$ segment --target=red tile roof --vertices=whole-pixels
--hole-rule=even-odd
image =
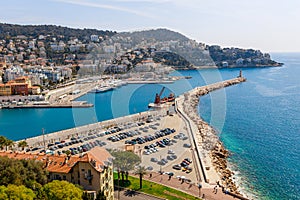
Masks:
[[[20,152],[6,152],[4,151],[0,152],[0,156],[4,157],[5,155],[9,158],[16,159],[23,159],[27,160],[28,159],[40,161],[44,163],[44,167],[50,172],[67,173],[69,173],[72,168],[79,162],[90,162],[91,164],[97,171],[102,172],[103,170],[103,166],[105,166],[107,161],[108,163],[112,157],[104,148],[99,147],[95,147],[85,154],[81,156],[75,155],[69,156],[69,157],[65,155],[54,155],[40,154],[36,154]]]

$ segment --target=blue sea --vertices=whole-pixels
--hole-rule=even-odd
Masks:
[[[200,98],[199,113],[202,117],[218,130],[221,139],[226,147],[232,153],[229,160],[230,167],[235,173],[235,180],[240,183],[242,189],[246,192],[253,195],[253,199],[300,199],[300,77],[300,54],[291,54],[272,54],[273,59],[286,64],[282,67],[276,68],[253,68],[243,69],[243,75],[247,78],[247,82],[213,92],[209,95]],[[207,69],[203,70],[183,71],[174,72],[174,75],[192,76],[192,79],[179,80],[172,84],[131,84],[106,93],[94,94],[87,94],[79,99],[95,104],[94,108],[54,109],[30,109],[0,110],[0,134],[14,140],[19,140],[41,134],[42,127],[48,133],[131,114],[146,111],[148,103],[153,102],[155,94],[159,92],[163,86],[167,87],[163,95],[168,95],[171,91],[178,95],[195,87],[227,79],[236,77],[240,69]]]

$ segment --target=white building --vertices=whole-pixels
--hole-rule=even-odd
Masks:
[[[91,35],[90,38],[92,42],[99,42],[99,36],[97,35]]]

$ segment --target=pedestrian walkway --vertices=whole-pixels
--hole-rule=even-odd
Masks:
[[[222,192],[222,188],[213,186],[210,188],[202,188],[199,190],[198,186],[195,184],[190,184],[178,179],[174,177],[173,176],[170,180],[168,175],[162,175],[158,173],[154,172],[152,172],[152,176],[150,179],[150,175],[146,175],[144,176],[144,180],[148,180],[160,184],[179,190],[197,197],[201,197],[202,199],[213,200],[235,200],[238,198],[235,198]]]

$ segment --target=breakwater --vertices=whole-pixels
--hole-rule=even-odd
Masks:
[[[232,173],[227,167],[227,158],[229,154],[220,141],[216,131],[206,122],[202,120],[198,113],[199,97],[207,94],[210,92],[230,86],[241,83],[247,80],[242,76],[236,78],[196,88],[190,91],[185,93],[178,98],[177,103],[182,105],[177,106],[182,109],[183,113],[188,119],[191,124],[191,128],[194,136],[194,140],[196,144],[196,151],[199,157],[201,166],[201,170],[203,174],[204,179],[211,184],[218,184],[226,191],[230,192],[234,194],[239,195],[238,189],[236,185],[232,180]],[[212,175],[218,173],[220,177],[218,177]],[[214,169],[216,173],[212,172]]]

